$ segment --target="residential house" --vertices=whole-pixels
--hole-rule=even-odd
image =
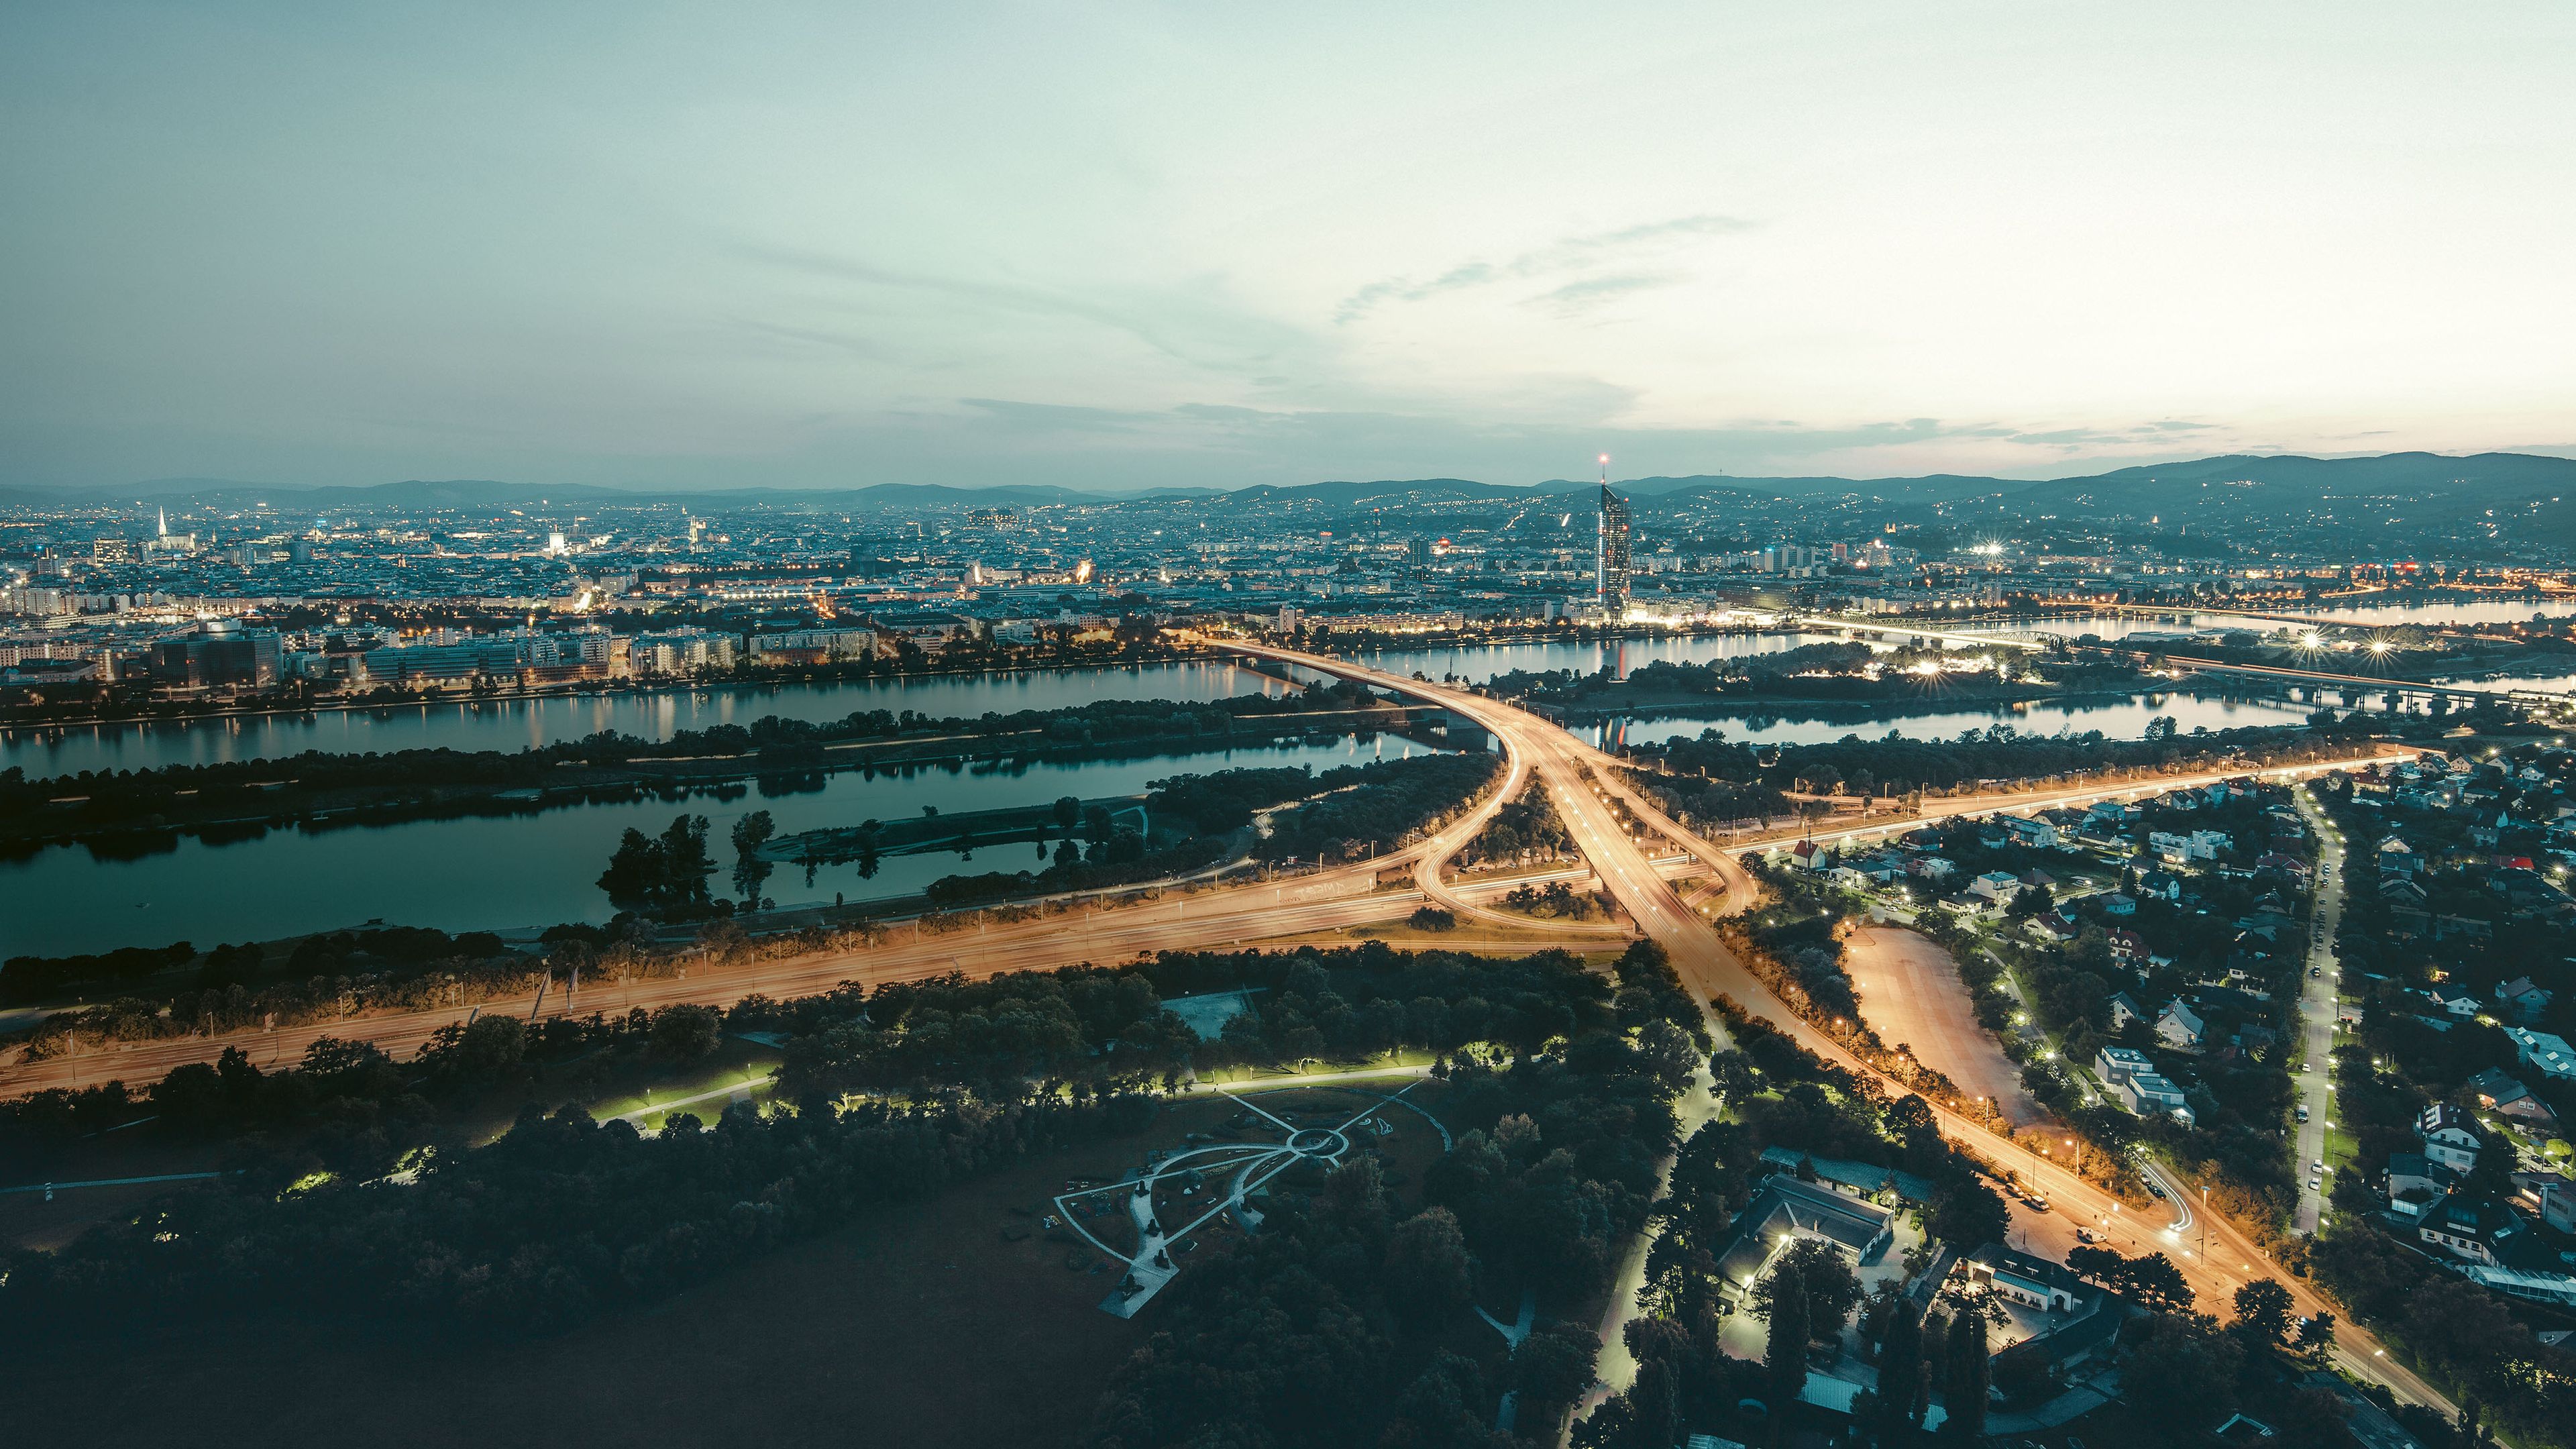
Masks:
[[[2130,1022],[2147,1019],[2145,1014],[2135,1001],[2124,992],[2112,994],[2106,1003],[2112,1031],[2124,1031]],[[2135,940],[2134,933],[2116,933],[2129,935]],[[2116,958],[2119,950],[2115,944],[2114,953]]]
[[[1967,887],[1969,894],[1982,898],[1998,906],[2008,905],[2023,888],[2019,880],[2009,873],[2001,871],[1991,871],[1977,877]]]
[[[2027,923],[2027,932],[2043,940],[2061,943],[2074,940],[2081,932],[2077,924],[2060,910],[2054,909],[2033,918]]]
[[[2520,1221],[2508,1210],[2497,1205],[2466,1202],[2455,1196],[2447,1199],[2422,1217],[2418,1230],[2420,1240],[2443,1248],[2461,1258],[2489,1266],[2500,1264],[2503,1242],[2514,1234]]]
[[[1826,869],[1832,862],[1832,856],[1813,840],[1800,840],[1790,847],[1787,852],[1788,862],[1795,868],[1812,871]]]
[[[2518,1172],[2513,1174],[2516,1203],[2551,1228],[2560,1232],[2576,1233],[2576,1183],[2556,1172]]]
[[[2140,896],[2178,902],[2182,893],[2181,879],[2169,872],[2160,869],[2147,871],[2140,876],[2138,887]]]
[[[2168,1003],[2156,1021],[2155,1030],[2158,1037],[2168,1045],[2181,1050],[2196,1050],[2200,1046],[2205,1028],[2204,1020],[2180,999]]]
[[[2093,1066],[2112,1096],[2134,1114],[2142,1116],[2159,1113],[2175,1116],[2187,1122],[2194,1120],[2181,1091],[2173,1082],[2156,1073],[2150,1060],[2143,1053],[2124,1047],[2106,1046],[2101,1049]]]
[[[2384,874],[2393,872],[2411,875],[2420,868],[2420,859],[2412,847],[2400,838],[2392,836],[2382,842],[2377,849],[2377,859],[2380,871]]]
[[[2518,1024],[2529,1025],[2538,1022],[2553,998],[2552,992],[2535,984],[2528,975],[2496,985],[2494,995],[2503,1015]]]
[[[1992,1243],[1980,1247],[1963,1262],[1959,1271],[1970,1282],[2011,1301],[2046,1312],[2074,1312],[2090,1303],[2100,1292],[2058,1263]]]
[[[2576,1080],[2576,1050],[2562,1037],[2521,1027],[2507,1027],[2506,1034],[2516,1045],[2517,1059],[2520,1064],[2555,1080]]]
[[[2275,851],[2266,853],[2257,859],[2254,867],[2257,872],[2269,872],[2279,875],[2303,888],[2309,883],[2310,871],[2307,863],[2296,857]]]
[[[2556,1119],[2552,1110],[2525,1086],[2497,1068],[2488,1068],[2463,1083],[2463,1093],[2480,1107],[2544,1132],[2555,1131]]]
[[[2013,843],[2027,848],[2042,849],[2055,849],[2059,843],[2059,832],[2055,826],[2044,820],[2012,815],[2001,815],[1997,822]]]
[[[2436,1104],[2425,1108],[2419,1116],[2417,1130],[2428,1159],[2462,1174],[2470,1172],[2484,1143],[2473,1118],[2461,1108],[2448,1104]]]
[[[2420,1217],[2449,1194],[2456,1179],[2456,1175],[2419,1153],[2397,1153],[2390,1156],[2386,1176],[2385,1189],[2391,1211],[2407,1217]]]
[[[2137,900],[2128,894],[2115,891],[2099,897],[2099,904],[2105,916],[2115,919],[2133,918],[2137,910]]]
[[[2147,838],[2148,849],[2161,861],[2169,865],[2180,865],[2193,858],[2191,836],[2161,831],[2151,831]]]

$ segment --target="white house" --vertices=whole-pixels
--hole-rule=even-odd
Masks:
[[[2177,998],[2166,1006],[2154,1025],[2158,1038],[2177,1049],[2196,1050],[2201,1042],[2206,1023],[2186,1004]]]
[[[2031,848],[2055,848],[2059,842],[2059,833],[2055,826],[2044,820],[2012,815],[2001,815],[1998,822],[2016,844]]]
[[[1970,894],[1984,898],[1999,906],[2008,905],[2023,888],[2019,880],[2008,872],[1992,871],[1973,879],[1967,888]]]
[[[2050,1312],[2072,1312],[2093,1299],[2098,1290],[2075,1276],[2061,1264],[1991,1243],[1976,1250],[1961,1267],[1967,1279],[2023,1306]]]
[[[2418,1134],[2424,1143],[2424,1155],[2431,1161],[2466,1175],[2473,1167],[2484,1143],[2472,1118],[2463,1109],[2447,1104],[2436,1104],[2424,1109],[2418,1120]]]

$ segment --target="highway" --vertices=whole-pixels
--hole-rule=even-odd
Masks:
[[[1787,1010],[1726,947],[1709,918],[1686,904],[1610,805],[1615,797],[1644,824],[1716,871],[1727,887],[1722,909],[1741,910],[1756,894],[1739,860],[1682,828],[1618,779],[1617,762],[1549,721],[1484,696],[1294,650],[1238,644],[1240,651],[1360,681],[1451,710],[1491,731],[1510,760],[1505,786],[1459,819],[1404,851],[1286,883],[1236,888],[1147,906],[926,936],[904,934],[862,951],[789,958],[684,978],[587,988],[566,1009],[582,1012],[694,1002],[728,1003],[754,991],[783,996],[821,991],[843,981],[871,983],[959,972],[972,976],[1125,959],[1157,950],[1220,949],[1273,937],[1371,923],[1406,914],[1425,899],[1448,900],[1437,869],[1476,835],[1520,781],[1533,777],[1555,803],[1573,841],[1639,931],[1664,945],[1685,985],[1704,1003],[1722,994],[1823,1058],[1873,1077],[1876,1072]],[[2251,1276],[2276,1276],[2290,1289],[2297,1313],[2313,1315],[2326,1307],[2301,1281],[2276,1269],[2225,1222],[2210,1220],[2206,1259],[2170,1225],[2162,1237],[2205,1307],[2219,1308]],[[19,1092],[116,1076],[139,1082],[244,1041],[234,1038],[186,1038],[11,1069],[0,1081],[0,1091]],[[2110,1194],[1933,1102],[1943,1133],[2030,1181],[2071,1218],[2108,1221],[2123,1210]],[[254,1061],[291,1061],[320,1036],[364,1037],[401,1058],[467,1012],[452,1009],[255,1034]],[[2111,782],[2005,797],[2016,811],[2151,793],[2251,772],[2238,770],[2197,777]],[[2347,1324],[2340,1333],[2354,1367],[2411,1401],[2449,1408],[2428,1386],[2382,1355],[2366,1333]],[[1921,815],[1824,834],[1822,840],[1850,840],[1912,828],[1927,819],[1999,808],[2000,802],[1958,798]],[[1398,861],[1412,865],[1418,890],[1376,892],[1376,873]],[[2261,773],[2285,779],[2349,765],[2347,760]]]
[[[1606,800],[1613,789],[1652,826],[1723,870],[1732,865],[1728,906],[1739,910],[1752,899],[1750,883],[1717,847],[1689,836],[1617,785],[1614,771],[1600,769],[1598,791],[1591,770],[1614,763],[1552,723],[1492,699],[1293,651],[1260,650],[1277,658],[1438,703],[1480,723],[1511,751],[1526,754],[1530,768],[1555,797],[1570,832],[1613,894],[1647,935],[1665,945],[1685,984],[1704,1002],[1722,994],[1820,1056],[1871,1077],[1878,1073],[1789,1011],[1728,950],[1710,922],[1683,905],[1618,821]],[[2205,1308],[2224,1314],[2235,1290],[2256,1277],[2272,1277],[2286,1286],[2301,1317],[2327,1311],[2327,1304],[2301,1280],[2277,1268],[2226,1221],[2204,1211],[2187,1242],[2179,1227],[2191,1218],[2181,1202],[2194,1185],[2177,1183],[2166,1186],[2176,1220],[2154,1234]],[[1999,1137],[1937,1102],[1930,1105],[1945,1135],[2037,1187],[2061,1214],[2085,1222],[2139,1214],[2067,1169]],[[2337,1360],[2408,1401],[2451,1411],[2448,1401],[2385,1353],[2372,1337],[2356,1325],[2339,1324]],[[2168,779],[2067,792],[2065,799],[2098,798],[2173,788],[2186,782]],[[2313,774],[2333,764],[2262,773],[2276,777]]]

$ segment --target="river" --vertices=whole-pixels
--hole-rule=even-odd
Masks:
[[[1759,744],[1819,744],[1855,735],[1872,740],[1893,732],[1912,739],[1944,739],[2003,723],[2024,734],[2099,733],[2111,738],[2139,739],[2152,718],[2172,717],[2180,731],[2302,724],[2315,706],[2270,699],[2232,699],[2176,693],[2090,699],[2060,703],[1988,704],[1944,710],[1936,706],[1776,706],[1746,710],[1621,718],[1576,727],[1579,735],[1603,749],[1696,737],[1714,727],[1728,740]]]
[[[270,939],[381,921],[449,930],[501,930],[608,918],[615,913],[594,882],[626,827],[659,833],[681,812],[707,817],[719,869],[713,888],[726,892],[732,822],[753,810],[770,810],[780,833],[918,816],[929,805],[946,814],[1142,793],[1152,779],[1247,766],[1311,765],[1315,770],[1430,752],[1406,737],[1383,735],[1127,760],[1031,763],[1020,767],[926,766],[901,774],[836,773],[816,788],[776,794],[743,785],[690,798],[558,807],[537,814],[425,821],[307,833],[291,828],[219,846],[192,837],[142,859],[101,859],[85,847],[52,846],[25,860],[0,862],[0,956],[92,953],[127,945]],[[763,890],[781,904],[908,895],[946,874],[1043,868],[1031,842],[976,849],[883,857],[871,879],[853,863],[818,868],[810,886],[802,868],[781,864]]]
[[[1222,663],[1189,661],[1111,667],[475,701],[414,703],[382,708],[128,724],[0,731],[0,769],[18,765],[37,778],[98,769],[128,769],[286,756],[308,751],[381,753],[423,748],[513,751],[612,730],[650,740],[725,723],[746,724],[768,715],[822,722],[877,708],[951,718],[1058,708],[1109,699],[1217,700],[1254,692],[1281,693],[1286,686],[1268,676]]]

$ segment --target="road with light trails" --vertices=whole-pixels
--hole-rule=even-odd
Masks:
[[[1458,820],[1402,851],[1284,885],[1246,887],[1070,921],[1062,916],[705,974],[587,991],[571,1009],[606,1010],[815,992],[841,983],[916,979],[953,972],[980,976],[1090,961],[1114,961],[1153,951],[1221,948],[1274,936],[1372,923],[1405,913],[1424,898],[1420,891],[1374,892],[1375,873],[1397,862],[1447,861],[1482,829],[1509,794],[1501,788]],[[1645,823],[1720,872],[1734,910],[1753,898],[1748,875],[1723,849],[1688,833],[1619,781],[1615,761],[1549,721],[1485,696],[1294,650],[1238,644],[1231,648],[1371,684],[1452,710],[1493,732],[1511,763],[1506,785],[1531,775],[1548,791],[1577,846],[1639,930],[1665,946],[1679,975],[1703,1002],[1722,994],[1823,1058],[1874,1077],[1876,1072],[1788,1011],[1729,951],[1709,920],[1686,905],[1608,805],[1614,793]],[[121,1076],[142,1081],[245,1041],[240,1037],[186,1038],[14,1068],[0,1078],[0,1093]],[[2070,1213],[2108,1218],[2118,1206],[2112,1196],[1935,1103],[1930,1106],[1946,1135],[2012,1167]],[[451,1009],[249,1035],[255,1060],[292,1060],[320,1036],[362,1037],[403,1056],[467,1013]],[[2182,1272],[2207,1304],[2220,1305],[2251,1273],[2273,1273],[2286,1284],[2301,1315],[2326,1307],[2300,1280],[2276,1272],[2230,1225],[2211,1222],[2209,1264],[2191,1250],[2176,1253]],[[2431,1388],[2383,1355],[2365,1332],[2348,1325],[2341,1331],[2360,1368],[2407,1400],[2449,1407]],[[2167,777],[2008,797],[2015,810],[2156,792],[2190,785],[2199,777]],[[1855,828],[1822,838],[1863,838],[1980,808],[1963,798],[1921,815]],[[2355,763],[2344,760],[2280,770],[2211,772],[2205,779],[2302,776]]]
[[[1816,1054],[1861,1074],[1879,1074],[1790,1012],[1730,952],[1709,921],[1684,906],[1619,823],[1603,796],[1618,786],[1614,770],[1600,769],[1601,795],[1586,776],[1595,762],[1612,763],[1552,723],[1490,698],[1295,651],[1258,648],[1252,651],[1424,699],[1471,718],[1528,758],[1530,768],[1550,791],[1571,834],[1613,894],[1645,933],[1665,946],[1684,982],[1704,1001],[1721,993]],[[2236,1288],[2255,1277],[2274,1277],[2288,1289],[2301,1316],[2327,1311],[2327,1304],[2303,1281],[2277,1268],[2225,1220],[2205,1214],[2208,1254],[2167,1228],[2168,1251],[2204,1306],[2223,1310]],[[1930,1105],[1945,1135],[2018,1174],[2053,1201],[2057,1211],[2086,1220],[2110,1218],[2123,1209],[2112,1195],[2041,1156],[2021,1149],[1935,1102]],[[2449,1402],[2407,1369],[2385,1356],[2376,1340],[2356,1325],[2339,1324],[2339,1359],[2405,1400],[2451,1411]],[[2041,800],[2095,799],[2173,789],[2189,782],[2185,777],[2125,782],[2019,799],[2024,809]],[[1723,851],[1641,811],[1639,816],[1713,864]],[[2221,772],[2210,778],[2301,776],[2356,763],[2345,760],[2281,770]],[[1740,904],[1750,894],[1739,890],[1730,904]]]
[[[819,993],[847,981],[868,985],[960,973],[972,977],[1085,964],[1114,964],[1159,951],[1216,949],[1401,920],[1424,902],[1418,891],[1373,891],[1373,870],[1217,891],[1125,909],[998,923],[927,936],[901,925],[875,946],[724,967],[695,966],[689,976],[582,985],[569,1002],[559,984],[543,1006],[546,1015],[615,1012],[688,1003],[725,1006],[753,993],[784,997]],[[272,1031],[163,1039],[14,1066],[0,1072],[0,1096],[119,1079],[138,1084],[158,1079],[177,1065],[215,1060],[226,1048],[242,1048],[257,1065],[292,1064],[319,1038],[369,1041],[399,1060],[408,1059],[440,1031],[479,1012],[526,1017],[536,1002],[533,993],[513,1000],[315,1023]],[[1535,937],[1523,949],[1615,947],[1629,938],[1624,930],[1596,925],[1548,933],[1549,923],[1518,917],[1500,918]],[[1528,879],[1583,879],[1586,869],[1474,883],[1471,892],[1501,891]],[[1662,870],[1688,869],[1678,860]]]

